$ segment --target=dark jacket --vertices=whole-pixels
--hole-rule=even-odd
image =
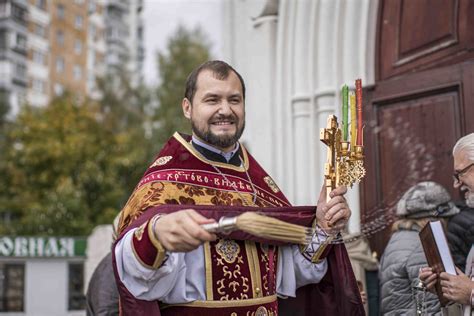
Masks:
[[[474,241],[474,209],[462,205],[457,207],[461,208],[461,212],[451,218],[448,224],[447,238],[450,245],[450,249],[455,263],[463,272],[465,270],[466,260],[468,254]]]

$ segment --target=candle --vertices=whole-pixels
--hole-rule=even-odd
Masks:
[[[362,124],[363,126],[362,113],[362,83],[361,79],[357,79],[355,82],[356,90],[356,98],[357,118],[357,145],[361,146],[363,145]]]
[[[350,90],[349,95],[350,104],[351,122],[350,120],[351,128],[351,143],[350,141],[351,147],[351,151],[354,151],[356,142],[356,137],[357,133],[356,130],[357,126],[356,109],[356,97],[354,92]]]
[[[343,137],[343,141],[347,141],[348,139],[348,87],[349,86],[345,85],[342,88],[342,117]]]

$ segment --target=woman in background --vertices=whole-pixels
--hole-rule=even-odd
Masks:
[[[453,203],[449,194],[445,188],[436,182],[427,181],[419,183],[407,190],[398,203],[396,212],[399,219],[392,225],[392,235],[381,259],[381,264],[379,272],[379,277],[381,288],[381,315],[416,315],[416,308],[411,286],[418,277],[420,268],[428,264],[418,235],[421,229],[430,221],[438,220],[458,214],[459,210]],[[439,301],[435,294],[427,292],[425,299],[425,314],[430,315],[441,315]]]

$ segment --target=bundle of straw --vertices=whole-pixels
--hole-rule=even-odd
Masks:
[[[217,223],[205,224],[201,226],[208,231],[214,233],[229,233],[235,230],[240,230],[255,236],[270,240],[274,240],[297,244],[301,244],[306,245],[311,242],[314,229],[294,224],[289,223],[253,212],[247,212],[235,217],[222,217]]]

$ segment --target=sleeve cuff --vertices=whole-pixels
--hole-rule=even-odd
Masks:
[[[328,256],[333,247],[332,241],[333,237],[327,235],[323,230],[316,226],[316,231],[312,243],[311,243],[305,247],[303,246],[301,250],[302,255],[308,260],[315,264],[320,263]]]
[[[135,256],[140,263],[145,267],[152,269],[156,269],[160,267],[166,258],[166,251],[156,237],[153,228],[154,224],[162,215],[155,215],[154,217],[137,228],[133,234],[132,241],[132,249]]]

